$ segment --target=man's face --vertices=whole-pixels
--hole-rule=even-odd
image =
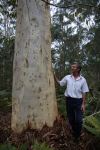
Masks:
[[[78,68],[77,64],[73,64],[72,66],[71,64],[71,72],[74,73],[78,73],[79,72],[79,68]]]

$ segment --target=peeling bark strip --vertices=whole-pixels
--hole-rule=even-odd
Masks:
[[[55,93],[54,81],[51,66],[51,51],[50,44],[51,46],[50,24],[50,19],[49,8],[45,7],[45,3],[39,0],[18,0],[17,21],[16,37],[15,44],[15,50],[13,70],[13,79],[12,102],[12,130],[19,133],[23,130],[27,128],[28,124],[31,128],[39,129],[42,128],[45,123],[49,126],[52,126],[54,121],[58,115],[56,98]]]

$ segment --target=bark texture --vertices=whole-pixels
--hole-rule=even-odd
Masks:
[[[49,9],[48,5],[43,2],[40,0],[18,0],[17,21],[16,37],[15,44],[15,51],[13,67],[13,79],[12,102],[12,130],[15,132],[20,132],[28,127],[28,126],[32,128],[38,129],[42,128],[45,123],[49,126],[52,126],[54,121],[58,115],[57,105],[55,93],[55,89],[53,76],[51,64],[51,50],[50,45],[51,45],[50,22],[50,18]]]

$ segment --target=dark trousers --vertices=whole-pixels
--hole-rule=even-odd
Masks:
[[[82,127],[82,122],[83,114],[81,108],[82,103],[82,99],[76,98],[66,97],[66,106],[68,119],[72,129],[73,130],[73,134],[75,138],[78,138],[80,136]]]

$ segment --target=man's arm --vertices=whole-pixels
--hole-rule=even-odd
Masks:
[[[82,96],[83,100],[81,109],[82,109],[83,112],[85,112],[86,102],[86,93],[90,91],[89,90],[86,80],[85,79],[82,87]]]
[[[86,104],[86,93],[83,93],[82,96],[83,101],[82,104],[81,109],[84,113],[85,112]]]
[[[66,77],[66,76],[61,80],[59,80],[56,76],[54,72],[54,78],[57,83],[61,86],[65,86],[67,82]]]
[[[59,81],[59,80],[56,76],[54,72],[54,78],[57,83],[60,84]]]

